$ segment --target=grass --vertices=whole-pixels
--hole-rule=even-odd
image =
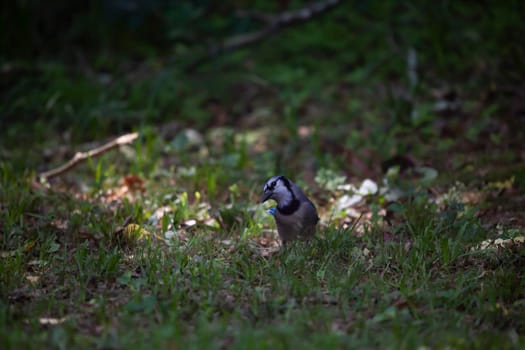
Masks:
[[[124,48],[79,51],[90,63],[76,63],[65,53],[28,59],[3,57],[0,136],[0,347],[5,349],[42,348],[330,348],[498,348],[525,348],[525,296],[522,197],[525,182],[522,150],[521,85],[512,85],[523,73],[521,38],[520,2],[486,8],[456,4],[400,5],[386,1],[372,4],[348,2],[317,20],[286,30],[254,47],[218,57],[189,73],[138,38],[133,54],[142,48],[148,55],[127,55]],[[264,180],[278,172],[292,177],[317,204],[322,220],[315,240],[279,248],[272,218],[258,201]],[[131,130],[140,132],[137,142],[89,160],[42,187],[30,183],[35,174],[66,162],[76,151],[89,149],[109,138]],[[222,32],[231,24],[230,16],[214,25],[195,4],[185,9],[199,20],[199,26],[184,33],[174,23],[173,35],[206,37],[207,30]],[[380,188],[348,205],[365,178],[370,178]],[[175,42],[183,66],[202,48]],[[409,52],[416,52],[417,68],[406,63]],[[168,17],[181,15],[173,8]],[[102,41],[111,46],[112,35]],[[435,105],[449,106],[440,112]]]
[[[171,178],[160,176],[144,185],[146,195],[138,193],[134,198],[118,198],[118,206],[106,198],[113,183],[92,181],[98,190],[87,200],[75,198],[74,192],[41,192],[30,187],[26,178],[18,178],[4,165],[2,179],[2,261],[0,274],[2,307],[1,338],[5,348],[73,347],[138,348],[188,346],[192,348],[269,348],[367,347],[392,348],[436,347],[475,348],[514,348],[523,346],[523,274],[521,270],[524,258],[522,249],[474,249],[479,242],[495,235],[482,226],[469,209],[454,202],[438,206],[424,192],[398,207],[394,224],[389,229],[379,220],[344,229],[335,222],[325,222],[319,237],[310,243],[298,243],[270,254],[262,239],[270,218],[246,200],[257,195],[259,183],[235,181],[235,187],[225,186],[226,176],[219,176],[215,194],[189,195],[187,190],[202,188],[200,172],[171,188],[165,185]],[[139,235],[119,233],[119,227],[130,215],[143,231]],[[159,220],[152,220],[155,210],[164,207],[167,214]],[[229,213],[204,209],[210,206],[230,207]],[[214,198],[224,198],[229,191],[223,188],[234,190],[220,205]],[[168,239],[162,235],[169,230],[175,231],[175,237]],[[197,219],[196,227],[185,224],[193,218]],[[134,162],[143,164],[140,156]],[[127,164],[133,170],[137,164]]]

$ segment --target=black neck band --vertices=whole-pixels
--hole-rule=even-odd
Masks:
[[[277,206],[277,208],[278,212],[284,215],[290,215],[297,211],[298,207],[299,209],[300,204],[299,200],[298,200],[294,197],[293,199],[284,206]]]

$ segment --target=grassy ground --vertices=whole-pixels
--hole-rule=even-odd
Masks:
[[[313,348],[525,348],[524,204],[525,174],[523,141],[523,51],[506,32],[521,3],[491,8],[491,18],[477,17],[485,8],[441,5],[403,8],[403,16],[398,16],[398,6],[386,3],[373,5],[345,4],[319,19],[285,31],[257,46],[217,57],[190,74],[159,54],[137,59],[123,58],[115,52],[79,53],[78,63],[59,58],[11,61],[3,58],[0,157],[0,348]],[[321,222],[316,240],[280,248],[268,206],[257,203],[266,178],[282,172],[303,187],[320,209]],[[119,134],[139,131],[139,140],[85,162],[49,182],[33,182],[39,172],[64,164],[76,151],[92,149]],[[379,187],[364,194],[359,189],[366,178]]]

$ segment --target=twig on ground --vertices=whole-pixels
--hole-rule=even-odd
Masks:
[[[62,174],[70,170],[76,166],[80,163],[90,158],[96,157],[112,149],[132,142],[137,139],[139,135],[136,132],[123,135],[99,147],[93,149],[86,152],[77,152],[72,159],[65,164],[57,168],[46,171],[41,173],[37,176],[37,180],[44,181],[49,180]]]
[[[253,17],[267,24],[262,30],[235,36],[225,40],[222,44],[212,46],[209,50],[208,54],[199,59],[194,61],[186,70],[192,71],[208,60],[221,54],[235,50],[239,48],[253,44],[277,32],[286,27],[297,23],[306,21],[317,15],[323,13],[339,4],[341,0],[326,0],[313,3],[295,11],[288,11],[280,13],[276,15],[267,14],[251,11],[245,11],[238,13],[242,16]]]

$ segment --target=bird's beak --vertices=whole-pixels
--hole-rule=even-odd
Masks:
[[[261,198],[260,203],[264,203],[266,201],[271,197],[272,193],[273,192],[265,192]]]

